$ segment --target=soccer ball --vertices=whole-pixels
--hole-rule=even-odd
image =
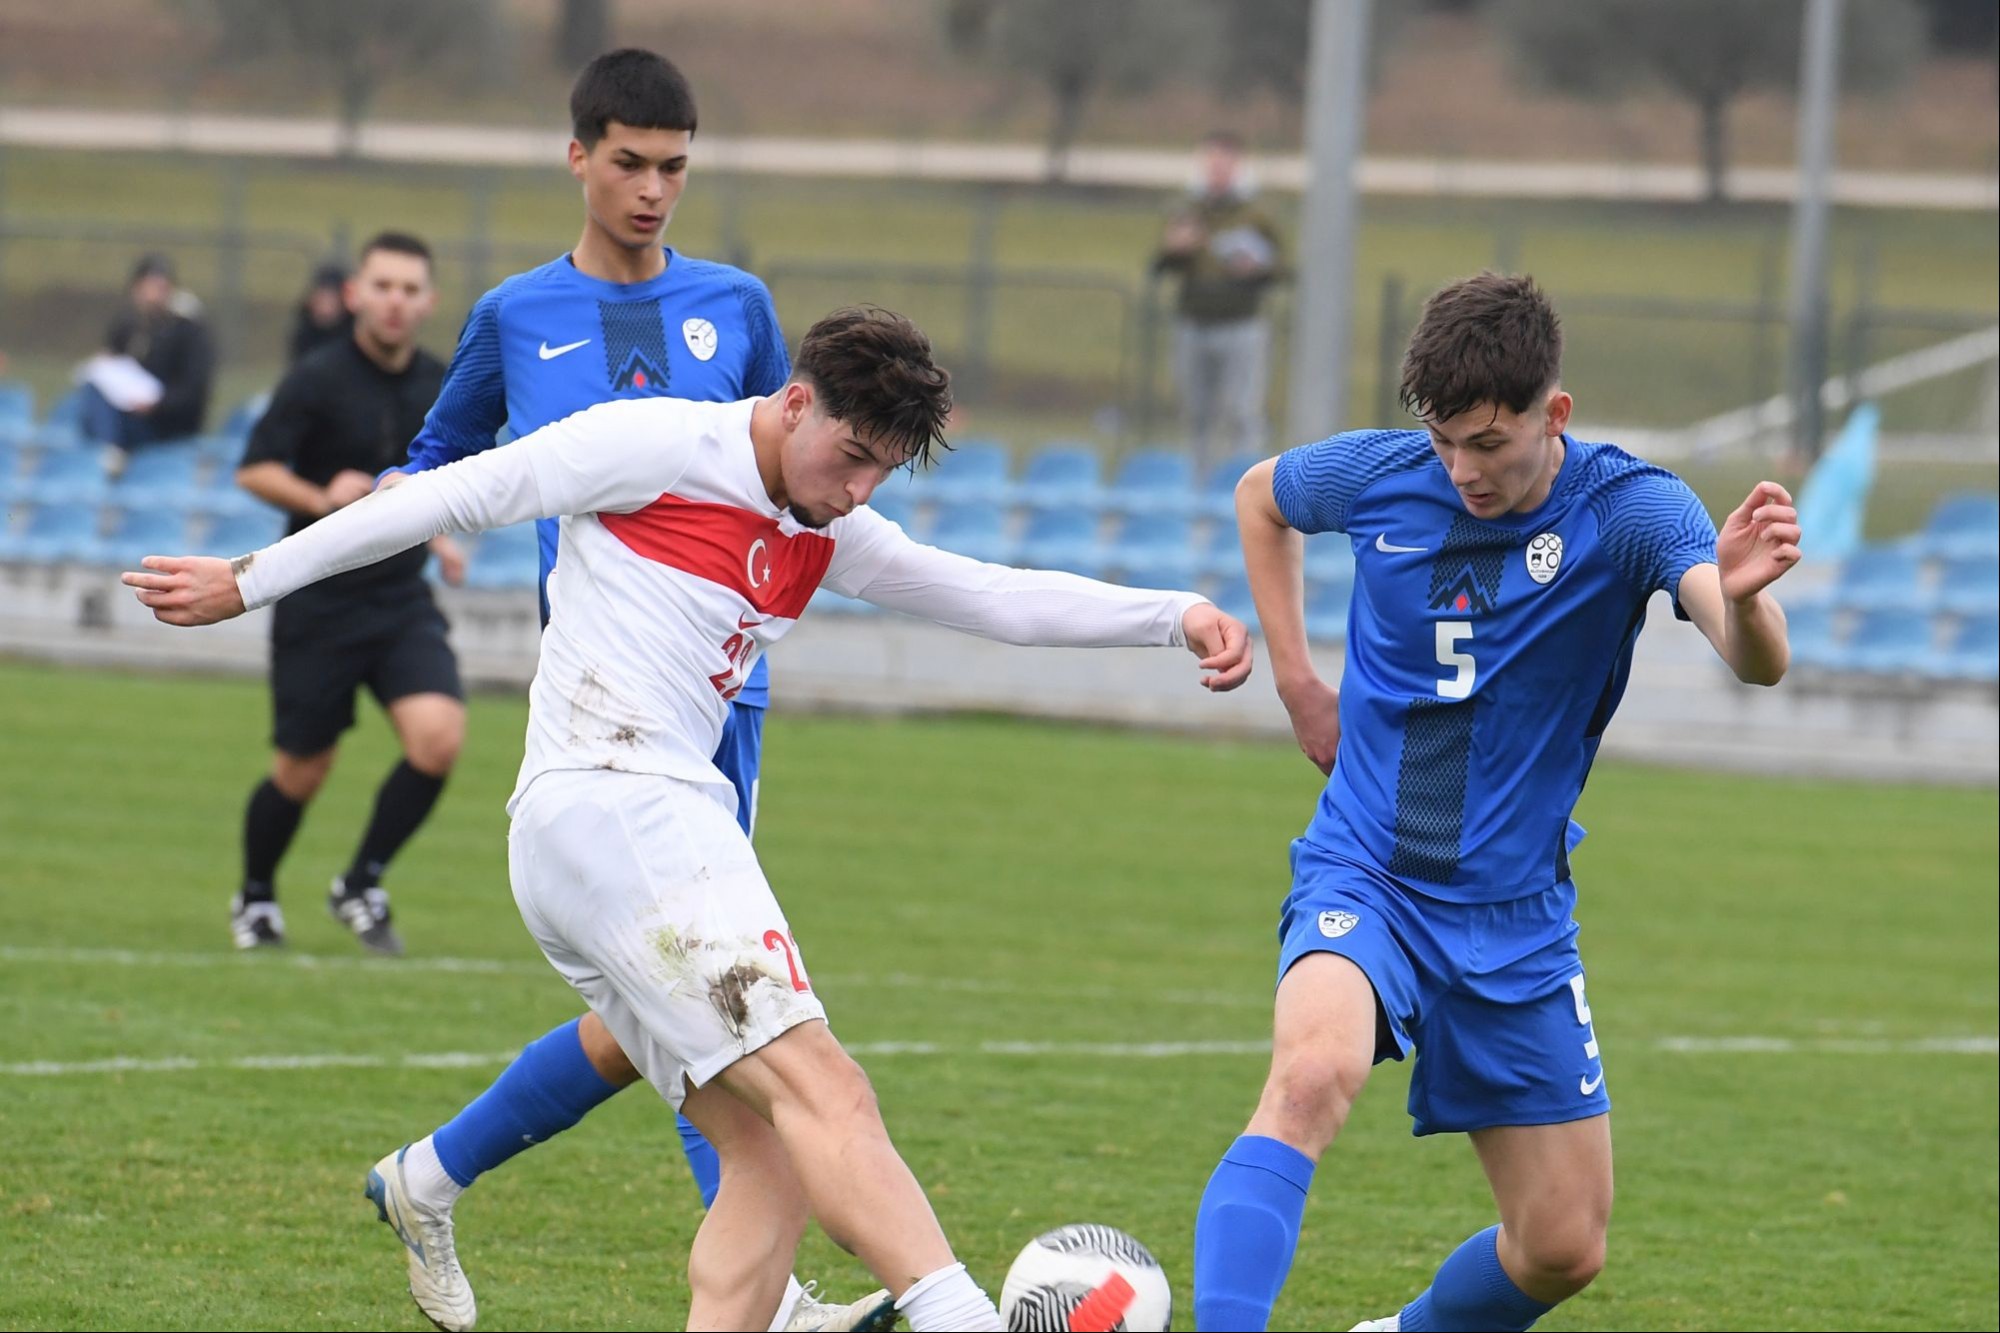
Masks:
[[[1106,1225],[1072,1224],[1041,1234],[1025,1247],[1009,1270],[1003,1286],[1000,1312],[1008,1330],[1089,1333],[1162,1333],[1169,1328],[1172,1298],[1166,1277],[1156,1258],[1132,1236]]]

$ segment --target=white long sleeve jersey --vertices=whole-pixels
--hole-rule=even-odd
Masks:
[[[917,543],[892,522],[864,506],[819,530],[804,528],[772,501],[760,478],[749,433],[754,400],[723,404],[647,398],[601,403],[502,447],[411,477],[238,562],[238,584],[248,609],[270,604],[295,589],[451,532],[479,531],[549,515],[562,517],[557,561],[548,586],[551,613],[531,690],[528,734],[515,797],[544,771],[601,769],[660,774],[729,789],[712,760],[732,700],[759,656],[791,628],[819,586],[977,635],[1010,643],[1055,646],[1182,646],[1181,618],[1198,594],[1123,588],[1071,575],[986,564]]]

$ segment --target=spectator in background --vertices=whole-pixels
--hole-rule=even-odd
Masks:
[[[110,360],[127,359],[158,382],[158,395],[116,406],[96,381],[87,379],[82,388],[81,421],[85,433],[118,449],[113,470],[122,467],[123,457],[135,448],[197,434],[202,429],[214,376],[215,352],[199,301],[177,286],[173,265],[166,256],[152,252],[139,258],[128,283],[128,307],[112,323],[104,344]]]
[[[1265,290],[1282,271],[1282,241],[1273,220],[1254,200],[1255,187],[1245,167],[1242,141],[1233,133],[1217,131],[1202,139],[1189,198],[1167,223],[1154,262],[1154,272],[1180,275],[1174,362],[1185,432],[1199,463],[1232,453],[1263,454],[1267,444],[1264,408],[1268,372],[1269,328],[1260,308]]]
[[[334,260],[320,263],[313,271],[309,285],[297,306],[288,351],[288,364],[294,363],[321,346],[346,340],[352,336],[353,319],[345,301],[345,288],[349,275],[344,265]]]

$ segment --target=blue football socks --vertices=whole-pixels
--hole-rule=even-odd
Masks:
[[[1497,1252],[1498,1225],[1475,1234],[1448,1256],[1434,1277],[1433,1284],[1401,1311],[1400,1328],[1407,1333],[1424,1333],[1429,1330],[1487,1329],[1509,1331],[1525,1331],[1554,1306],[1536,1300],[1518,1288],[1502,1267]]]
[[[1213,1174],[1201,1201],[1196,1222],[1194,1265],[1195,1322],[1198,1330],[1264,1330],[1293,1260],[1305,1201],[1315,1168],[1311,1158],[1276,1139],[1246,1134],[1232,1144]]]
[[[579,1038],[580,1019],[565,1023],[528,1045],[487,1090],[436,1131],[432,1139],[441,1166],[458,1185],[463,1186],[532,1145],[546,1140],[576,1124],[586,1113],[619,1091],[593,1068]]]

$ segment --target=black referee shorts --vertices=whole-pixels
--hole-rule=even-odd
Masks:
[[[420,586],[393,606],[368,603],[348,607],[280,604],[274,617],[270,673],[273,709],[273,746],[288,754],[306,758],[329,749],[355,722],[355,691],[365,685],[381,705],[422,692],[464,698],[458,666],[447,637],[448,623],[425,587]]]

